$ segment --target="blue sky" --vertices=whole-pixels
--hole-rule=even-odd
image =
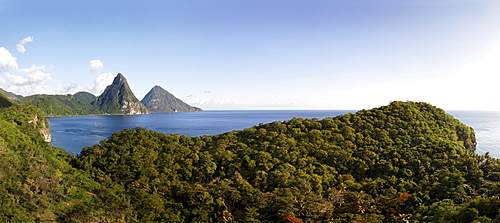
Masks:
[[[381,106],[395,100],[426,101],[444,109],[487,110],[500,110],[500,88],[498,84],[500,68],[500,2],[483,0],[424,0],[406,1],[394,0],[292,1],[288,0],[264,1],[215,0],[185,1],[153,0],[88,0],[74,1],[36,0],[0,0],[0,87],[22,95],[41,94],[63,94],[88,91],[98,95],[119,71],[124,74],[139,100],[155,85],[159,85],[188,103],[207,109],[361,109]]]

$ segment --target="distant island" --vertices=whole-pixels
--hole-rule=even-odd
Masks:
[[[136,98],[123,74],[119,73],[114,79],[112,84],[108,86],[100,96],[96,96],[88,92],[78,92],[73,95],[69,94],[63,95],[34,95],[25,97],[0,89],[0,93],[4,95],[11,100],[18,102],[19,104],[30,105],[37,107],[47,116],[93,115],[110,114],[135,115],[152,113],[175,112],[200,112],[204,110],[187,104],[159,86],[154,86],[144,98],[140,101]]]
[[[199,112],[203,111],[202,109],[195,107],[189,105],[176,97],[161,87],[157,85],[151,89],[141,101],[148,109],[149,111],[154,113],[167,112]]]

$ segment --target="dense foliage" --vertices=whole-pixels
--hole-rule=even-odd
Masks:
[[[5,108],[9,107],[13,105],[13,102],[8,98],[6,96],[2,94],[0,94],[0,108]]]
[[[69,165],[70,156],[62,149],[55,147],[50,147],[44,140],[43,133],[48,122],[36,107],[13,105],[7,108],[0,109],[0,222],[22,222],[47,221],[55,221],[59,215],[64,216],[66,212],[92,198],[85,194],[85,189],[91,189],[100,185],[86,178],[84,172],[75,169]]]
[[[95,101],[97,97],[94,95],[88,92],[78,92],[73,95],[74,98],[84,103],[90,104]]]
[[[102,114],[106,114],[101,109],[86,102],[75,96],[69,94],[67,95],[34,95],[26,97],[19,101],[20,105],[21,104],[29,105],[37,107],[47,116],[64,116],[81,115]]]
[[[439,109],[426,103],[394,102],[387,106],[320,120],[296,118],[287,121],[264,124],[243,130],[213,136],[191,137],[164,134],[140,128],[123,130],[94,146],[84,148],[78,157],[70,156],[61,149],[49,146],[43,142],[39,128],[46,119],[33,119],[42,115],[36,108],[14,105],[0,110],[0,221],[119,222],[492,222],[499,221],[500,169],[498,160],[485,155],[474,155],[475,139],[473,130]]]
[[[89,174],[107,188],[114,188],[110,198],[128,220],[141,221],[207,222],[378,222],[471,222],[476,219],[490,221],[498,217],[498,208],[497,183],[484,181],[483,177],[496,169],[496,160],[474,154],[475,140],[473,130],[439,109],[426,103],[394,102],[388,106],[321,120],[296,118],[288,121],[264,124],[240,131],[235,131],[215,136],[193,137],[163,134],[141,128],[130,129],[116,133],[106,141],[83,150],[75,165]],[[94,209],[80,212],[91,221]]]

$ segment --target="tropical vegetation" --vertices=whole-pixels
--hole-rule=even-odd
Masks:
[[[85,92],[80,92],[73,95],[69,94],[65,95],[34,95],[25,97],[18,102],[21,104],[34,106],[38,108],[47,116],[64,116],[87,115],[106,114],[102,109],[87,102],[88,97],[81,97]],[[92,94],[88,93],[89,94],[93,96]]]
[[[91,147],[85,147],[78,156],[73,156],[44,142],[39,128],[45,120],[39,110],[34,107],[13,104],[0,109],[0,157],[0,220],[7,221],[111,222],[495,222],[500,221],[499,209],[500,199],[500,161],[487,155],[474,154],[476,141],[473,129],[465,125],[442,110],[427,103],[415,102],[392,102],[390,105],[320,120],[300,118],[258,125],[251,128],[212,136],[190,137],[179,135],[168,135],[141,128],[125,129]],[[37,122],[33,122],[36,113]]]

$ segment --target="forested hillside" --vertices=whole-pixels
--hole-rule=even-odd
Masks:
[[[86,177],[85,173],[70,166],[68,161],[72,158],[62,149],[50,146],[44,140],[44,136],[48,122],[37,108],[30,106],[11,105],[0,109],[0,222],[49,222],[56,221],[59,216],[64,216],[73,209],[92,199],[85,190],[98,188],[99,184]]]
[[[86,115],[105,114],[105,112],[98,107],[94,106],[87,101],[89,96],[83,97],[82,93],[77,93],[74,95],[34,95],[25,97],[18,102],[21,104],[34,106],[38,108],[47,116],[65,116],[82,115]],[[90,93],[86,93],[90,95]]]
[[[163,134],[141,128],[130,129],[116,133],[107,140],[91,147],[84,148],[79,158],[74,160],[75,167],[84,171],[109,190],[105,195],[99,195],[99,191],[93,191],[113,206],[99,209],[90,208],[72,213],[93,222],[103,213],[115,208],[126,221],[215,222],[443,222],[488,222],[498,219],[500,185],[494,181],[485,181],[484,177],[499,176],[498,160],[474,154],[475,138],[473,130],[439,109],[426,103],[394,102],[388,106],[321,120],[296,118],[291,120],[264,124],[240,131],[235,131],[215,136],[193,137]]]
[[[426,103],[394,102],[387,106],[320,120],[296,118],[286,121],[264,124],[243,130],[213,136],[191,137],[164,134],[140,128],[123,130],[94,146],[84,148],[78,157],[72,156],[60,148],[49,146],[44,140],[46,120],[36,107],[5,103],[0,110],[0,222],[239,222],[499,222],[500,173],[499,160],[474,154],[475,140],[474,131],[440,109]]]
[[[78,92],[73,95],[74,98],[81,102],[85,103],[90,104],[95,101],[97,97],[94,95],[88,92],[85,92],[81,91],[83,92]]]
[[[13,103],[9,98],[2,94],[0,94],[0,108],[4,108],[9,107],[13,105]]]
[[[19,100],[23,98],[23,96],[15,94],[11,92],[5,91],[4,89],[0,88],[0,94],[2,94],[6,96],[8,98],[12,100],[14,100],[19,99]]]

